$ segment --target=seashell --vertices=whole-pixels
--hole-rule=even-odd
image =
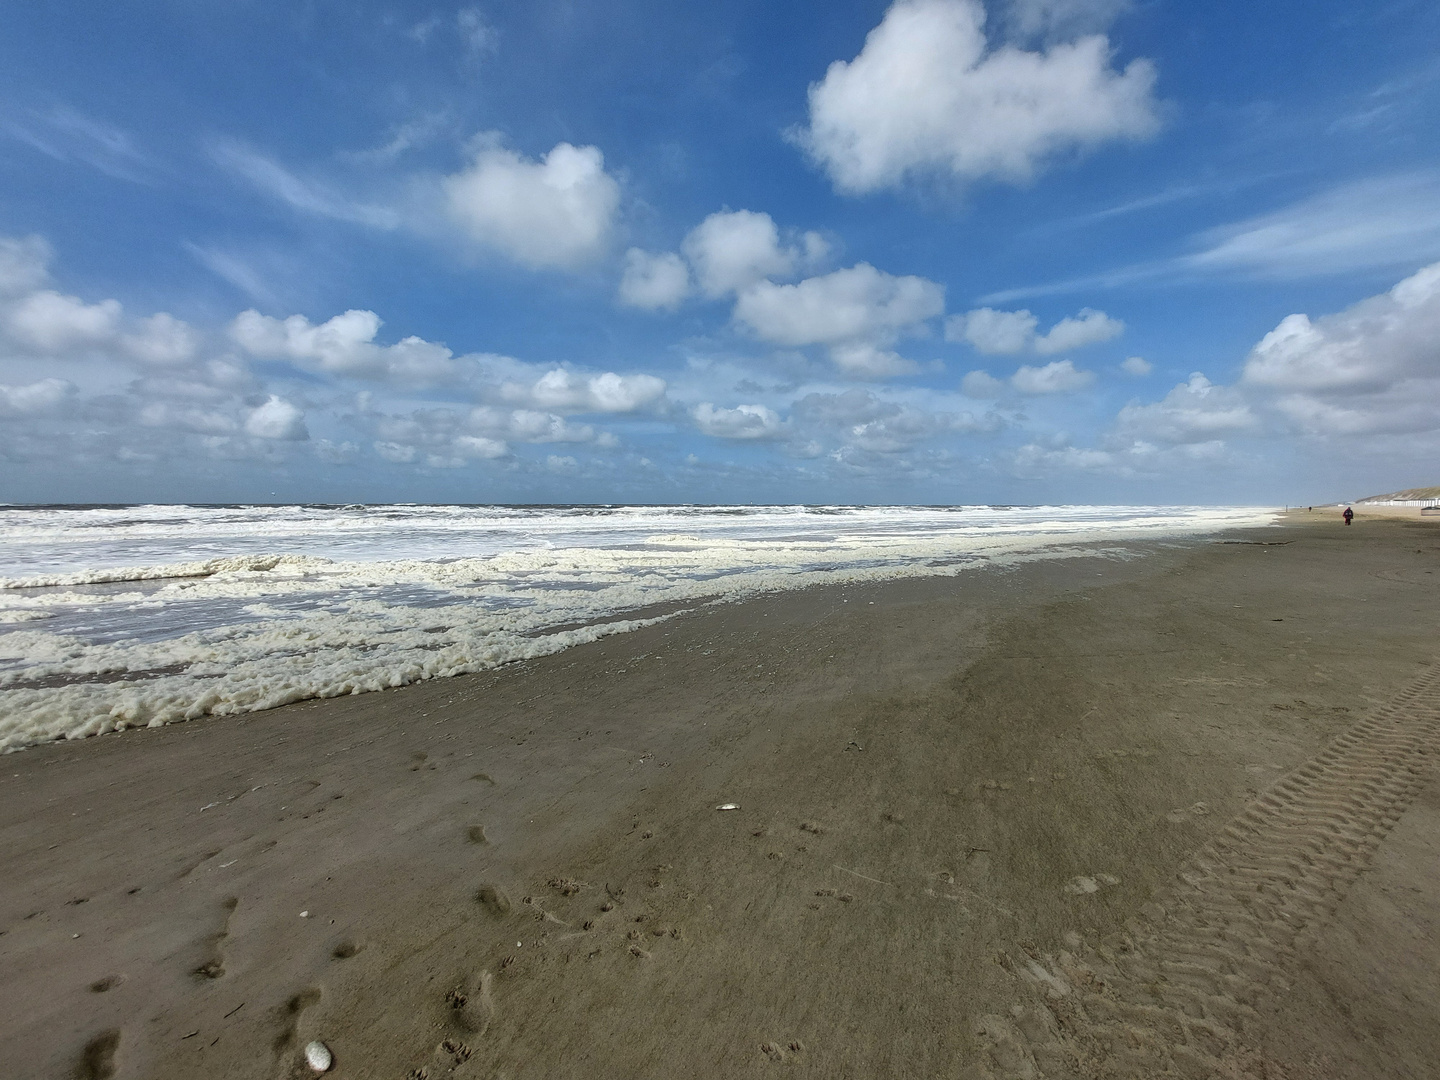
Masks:
[[[733,803],[724,803],[714,807],[718,811],[731,811],[740,809],[739,804]]]
[[[305,1060],[312,1070],[318,1073],[324,1073],[332,1067],[333,1061],[333,1055],[323,1042],[316,1040],[307,1044],[304,1051]]]

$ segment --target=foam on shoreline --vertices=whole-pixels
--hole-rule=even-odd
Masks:
[[[119,568],[85,567],[0,580],[0,620],[16,628],[0,635],[0,749],[11,751],[45,741],[264,709],[304,699],[367,692],[533,658],[674,617],[678,609],[801,588],[956,574],[980,566],[1099,554],[1125,556],[1121,541],[1176,538],[1273,520],[1269,511],[1237,510],[1158,511],[1105,521],[1084,513],[1067,520],[989,521],[977,529],[958,517],[953,528],[905,527],[903,510],[892,513],[888,530],[828,528],[825,535],[747,536],[720,529],[620,537],[609,546],[529,547],[470,558],[361,561],[265,552]],[[671,613],[651,618],[633,617],[658,605]]]

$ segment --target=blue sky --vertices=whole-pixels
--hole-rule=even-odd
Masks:
[[[1303,502],[1440,481],[1440,10],[1427,3],[1177,3],[1172,0],[911,0],[812,4],[232,2],[135,0],[110,5],[6,3],[0,74],[0,496],[5,501],[534,501]]]

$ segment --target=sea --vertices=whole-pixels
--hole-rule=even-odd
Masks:
[[[494,668],[670,619],[702,606],[817,586],[963,574],[982,568],[1085,555],[1134,556],[1126,541],[1178,541],[1274,521],[1271,508],[1174,506],[797,506],[135,505],[127,506],[0,506],[0,751],[12,752],[39,743],[271,708],[299,700],[361,693]]]

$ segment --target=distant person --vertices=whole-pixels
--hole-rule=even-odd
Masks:
[[[1347,526],[1351,525],[1354,514],[1353,509],[1347,506],[1343,514],[1344,523]]]

